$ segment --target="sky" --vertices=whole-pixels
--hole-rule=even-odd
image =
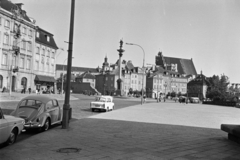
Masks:
[[[75,0],[75,13],[74,26],[73,49],[73,66],[94,68],[101,67],[106,55],[109,63],[115,63],[119,57],[117,50],[121,39],[124,43],[123,48],[125,51],[122,58],[127,61],[131,60],[134,66],[142,67],[144,56],[142,49],[137,46],[126,45],[125,43],[132,43],[140,45],[144,49],[145,55],[145,66],[155,64],[155,57],[160,50],[164,56],[188,59],[192,58],[196,69],[198,73],[202,72],[205,76],[221,75],[223,74],[229,77],[230,83],[240,83],[240,30],[240,0],[120,0]],[[68,48],[69,34],[70,22],[71,0],[10,0],[14,3],[23,3],[23,9],[26,10],[28,16],[35,19],[37,25],[53,34],[58,47],[64,49],[64,51],[58,50],[57,64],[63,64],[68,55]]]

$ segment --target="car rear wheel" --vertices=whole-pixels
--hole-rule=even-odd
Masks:
[[[94,112],[94,108],[92,108],[92,112]]]
[[[50,122],[49,118],[47,118],[42,129],[42,131],[47,131],[50,127]]]
[[[14,144],[16,141],[18,132],[16,128],[14,128],[11,132],[9,138],[7,142],[8,145]]]

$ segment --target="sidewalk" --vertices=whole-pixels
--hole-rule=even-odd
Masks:
[[[228,160],[239,160],[240,154],[240,145],[231,141],[227,140],[227,134],[219,129],[221,121],[235,123],[239,122],[240,109],[235,108],[210,106],[206,105],[191,104],[187,105],[181,105],[174,103],[148,103],[150,104],[139,105],[125,108],[105,113],[95,115],[84,119],[71,121],[69,129],[61,129],[61,126],[55,127],[46,132],[37,134],[31,133],[23,133],[24,139],[19,139],[16,144],[0,149],[0,159],[3,160],[97,160],[163,160],[167,159],[180,160],[206,160],[210,159],[215,160],[223,159]]]
[[[0,92],[0,102],[3,101],[18,101],[27,96],[32,95],[39,95],[39,94],[33,93],[30,94],[26,92],[27,93],[23,94],[16,92],[12,92],[10,96],[8,92],[3,92],[5,93]],[[62,94],[41,94],[42,95],[53,97],[57,99],[58,100],[64,100],[65,96],[65,94],[61,95]],[[76,100],[78,99],[72,96],[70,96],[70,99],[72,100]]]

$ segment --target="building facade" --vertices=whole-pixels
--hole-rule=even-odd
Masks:
[[[166,95],[169,93],[175,92],[176,93],[186,94],[187,90],[188,77],[183,77],[183,76],[177,72],[175,72],[168,70],[163,69],[161,66],[157,66],[150,70],[149,69],[148,73],[146,85],[147,92],[147,96],[149,97],[156,98],[160,96],[158,95]]]
[[[210,83],[208,81],[206,76],[201,73],[197,77],[192,80],[187,84],[188,96],[191,97],[197,97],[201,100],[205,99],[206,97],[207,90]]]
[[[55,70],[56,58],[55,60],[57,50],[58,48],[56,44],[52,34],[46,31],[39,27],[36,27],[35,45],[34,64],[34,84],[34,89],[41,90],[56,90],[56,82],[54,76],[55,78]]]
[[[30,87],[34,85],[33,78],[34,80],[33,71],[33,64],[34,66],[33,59],[34,55],[35,35],[35,21],[31,19],[26,15],[26,11],[23,10],[22,7],[23,4],[14,4],[11,2],[6,0],[2,0],[0,4],[0,63],[1,61],[0,70],[0,89],[4,88],[8,91],[12,92],[13,91],[21,91],[22,89]]]
[[[23,4],[19,3],[15,4],[10,1],[6,0],[1,0],[0,7],[0,60],[1,64],[0,69],[0,89],[6,88],[6,91],[12,92],[17,92],[25,90],[29,88],[34,91],[42,86],[54,86],[55,66],[55,60],[57,47],[53,38],[52,34],[42,29],[35,24],[36,22],[33,18],[29,18],[26,13],[26,11],[22,9]],[[51,84],[46,84],[51,80]]]
[[[143,88],[144,92],[146,88],[146,77],[145,70],[139,67],[134,67],[134,66],[131,61],[126,62],[128,61],[123,60],[121,65],[121,69],[122,91],[122,95],[126,96],[127,95],[128,95],[130,90],[137,91],[141,91],[143,86]],[[118,91],[118,84],[117,80],[119,79],[119,71],[120,73],[119,64],[119,59],[115,64],[109,65],[107,57],[105,57],[101,72],[101,74],[97,75],[96,76],[96,89],[103,94],[112,93],[114,93],[117,89]]]
[[[94,89],[95,87],[95,76],[88,71],[75,78],[75,81],[81,83],[90,83],[90,87],[91,85]]]

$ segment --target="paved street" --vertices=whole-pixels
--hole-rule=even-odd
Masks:
[[[87,117],[93,115],[98,114],[103,112],[92,112],[90,109],[90,102],[94,100],[95,98],[95,96],[90,96],[79,94],[72,94],[71,96],[73,100],[70,101],[70,104],[73,112],[72,113],[72,117],[76,119],[79,119]],[[114,98],[115,108],[115,109],[119,109],[130,106],[136,105],[141,103],[141,98],[126,98],[128,99],[122,98]],[[24,97],[30,95],[28,94],[17,94],[16,97],[19,97],[20,95],[20,98],[16,98],[16,100],[12,101],[1,101],[1,98],[0,101],[0,107],[5,110],[4,111],[5,114],[10,114],[11,111],[16,108],[17,105],[20,99]],[[58,99],[59,103],[60,106],[63,107],[64,101],[64,94],[63,96],[59,95],[50,95]],[[152,102],[156,102],[156,100],[150,99],[146,102],[148,103]]]
[[[61,126],[56,126],[46,132],[40,133],[22,133],[26,137],[18,140],[14,145],[1,148],[0,153],[1,160],[33,160],[45,160],[65,159],[80,160],[89,160],[98,159],[103,160],[122,159],[136,160],[143,159],[154,159],[158,160],[165,159],[185,160],[200,159],[212,159],[217,160],[221,159],[232,160],[238,160],[240,156],[240,145],[231,141],[227,140],[227,134],[219,129],[221,123],[239,124],[240,120],[240,110],[237,108],[196,104],[181,104],[170,101],[166,103],[149,103],[142,105],[135,105],[132,100],[133,106],[120,108],[111,112],[95,113],[87,118],[75,119],[71,121],[69,129],[61,129]],[[62,148],[68,148],[64,154],[57,151]],[[128,104],[128,100],[114,99],[117,101]],[[88,101],[93,97],[86,97],[86,108],[86,113]],[[70,151],[76,151],[71,154]]]

